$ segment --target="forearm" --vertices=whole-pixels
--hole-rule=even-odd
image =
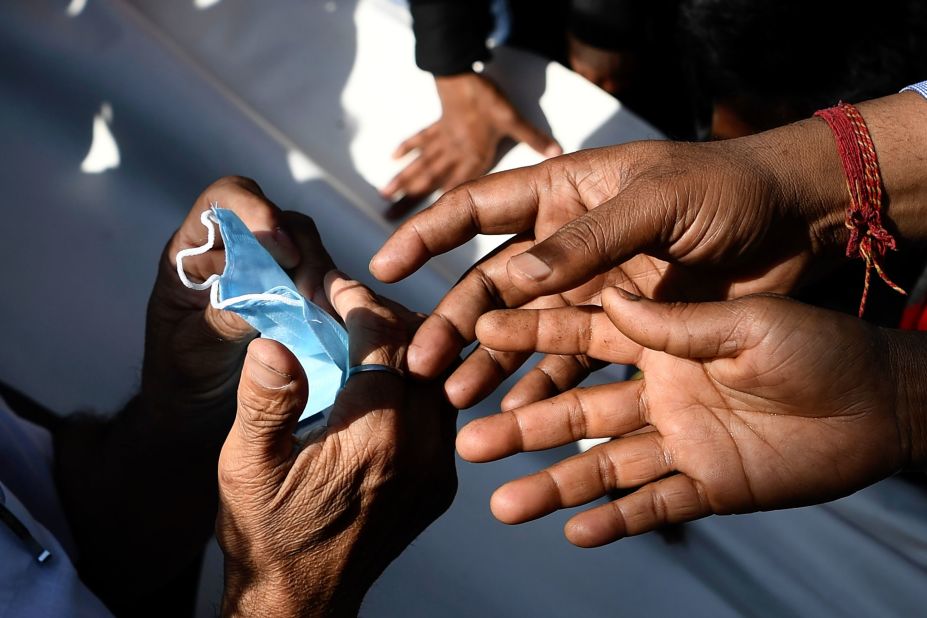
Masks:
[[[764,166],[774,174],[799,211],[799,216],[809,222],[815,254],[825,256],[842,256],[848,240],[848,231],[844,224],[849,195],[844,174],[831,130],[824,121],[814,118],[744,139]],[[918,94],[906,92],[856,105],[866,122],[878,155],[885,194],[883,199],[884,217],[896,232],[900,243],[927,243],[927,137],[927,102]]]

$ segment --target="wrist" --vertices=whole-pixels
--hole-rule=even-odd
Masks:
[[[895,385],[894,411],[897,421],[899,435],[906,466],[921,469],[927,467],[927,395],[927,386],[922,378],[927,372],[927,333],[886,329],[880,329],[885,351],[885,361],[889,374]]]
[[[798,221],[807,228],[811,251],[816,256],[829,262],[844,259],[848,235],[845,225],[845,215],[849,199],[842,166],[829,126],[820,119],[809,119],[743,139],[751,143],[754,154],[762,168],[768,171],[786,209],[785,215]]]
[[[486,88],[488,78],[479,73],[472,71],[468,71],[452,75],[442,76],[436,76],[435,81],[437,92],[444,107],[449,101],[460,100],[463,98],[471,99],[480,89]]]
[[[269,616],[286,618],[292,616],[356,616],[367,588],[348,585],[353,578],[346,573],[344,561],[350,553],[350,547],[335,544],[299,552],[299,560],[276,566],[260,566],[243,563],[225,555],[222,616]],[[220,537],[220,544],[225,554],[226,546]]]

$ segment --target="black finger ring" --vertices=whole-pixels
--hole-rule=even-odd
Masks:
[[[349,379],[356,374],[368,372],[383,372],[395,375],[401,378],[406,377],[403,371],[397,368],[388,365],[380,364],[361,364],[349,368],[347,374],[347,379]]]

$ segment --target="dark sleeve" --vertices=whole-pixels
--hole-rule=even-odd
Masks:
[[[474,62],[487,60],[490,55],[486,42],[493,23],[489,0],[410,0],[410,8],[413,20],[413,30],[416,40],[415,54],[417,66],[437,76],[453,75],[470,71]]]

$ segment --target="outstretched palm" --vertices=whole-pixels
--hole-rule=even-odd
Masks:
[[[898,470],[908,458],[896,417],[894,383],[884,366],[878,331],[854,319],[775,297],[752,297],[728,303],[672,305],[624,300],[614,289],[603,293],[604,307],[501,312],[488,315],[479,325],[480,339],[491,346],[561,353],[583,353],[612,362],[632,362],[643,368],[645,379],[570,391],[555,398],[473,422],[459,435],[458,448],[465,458],[484,462],[519,451],[554,447],[585,436],[618,438],[534,475],[507,484],[493,496],[493,511],[501,520],[515,524],[564,507],[586,503],[618,488],[639,488],[634,493],[576,516],[567,526],[568,538],[581,546],[597,545],[663,525],[708,515],[773,509],[825,501],[850,493]]]

